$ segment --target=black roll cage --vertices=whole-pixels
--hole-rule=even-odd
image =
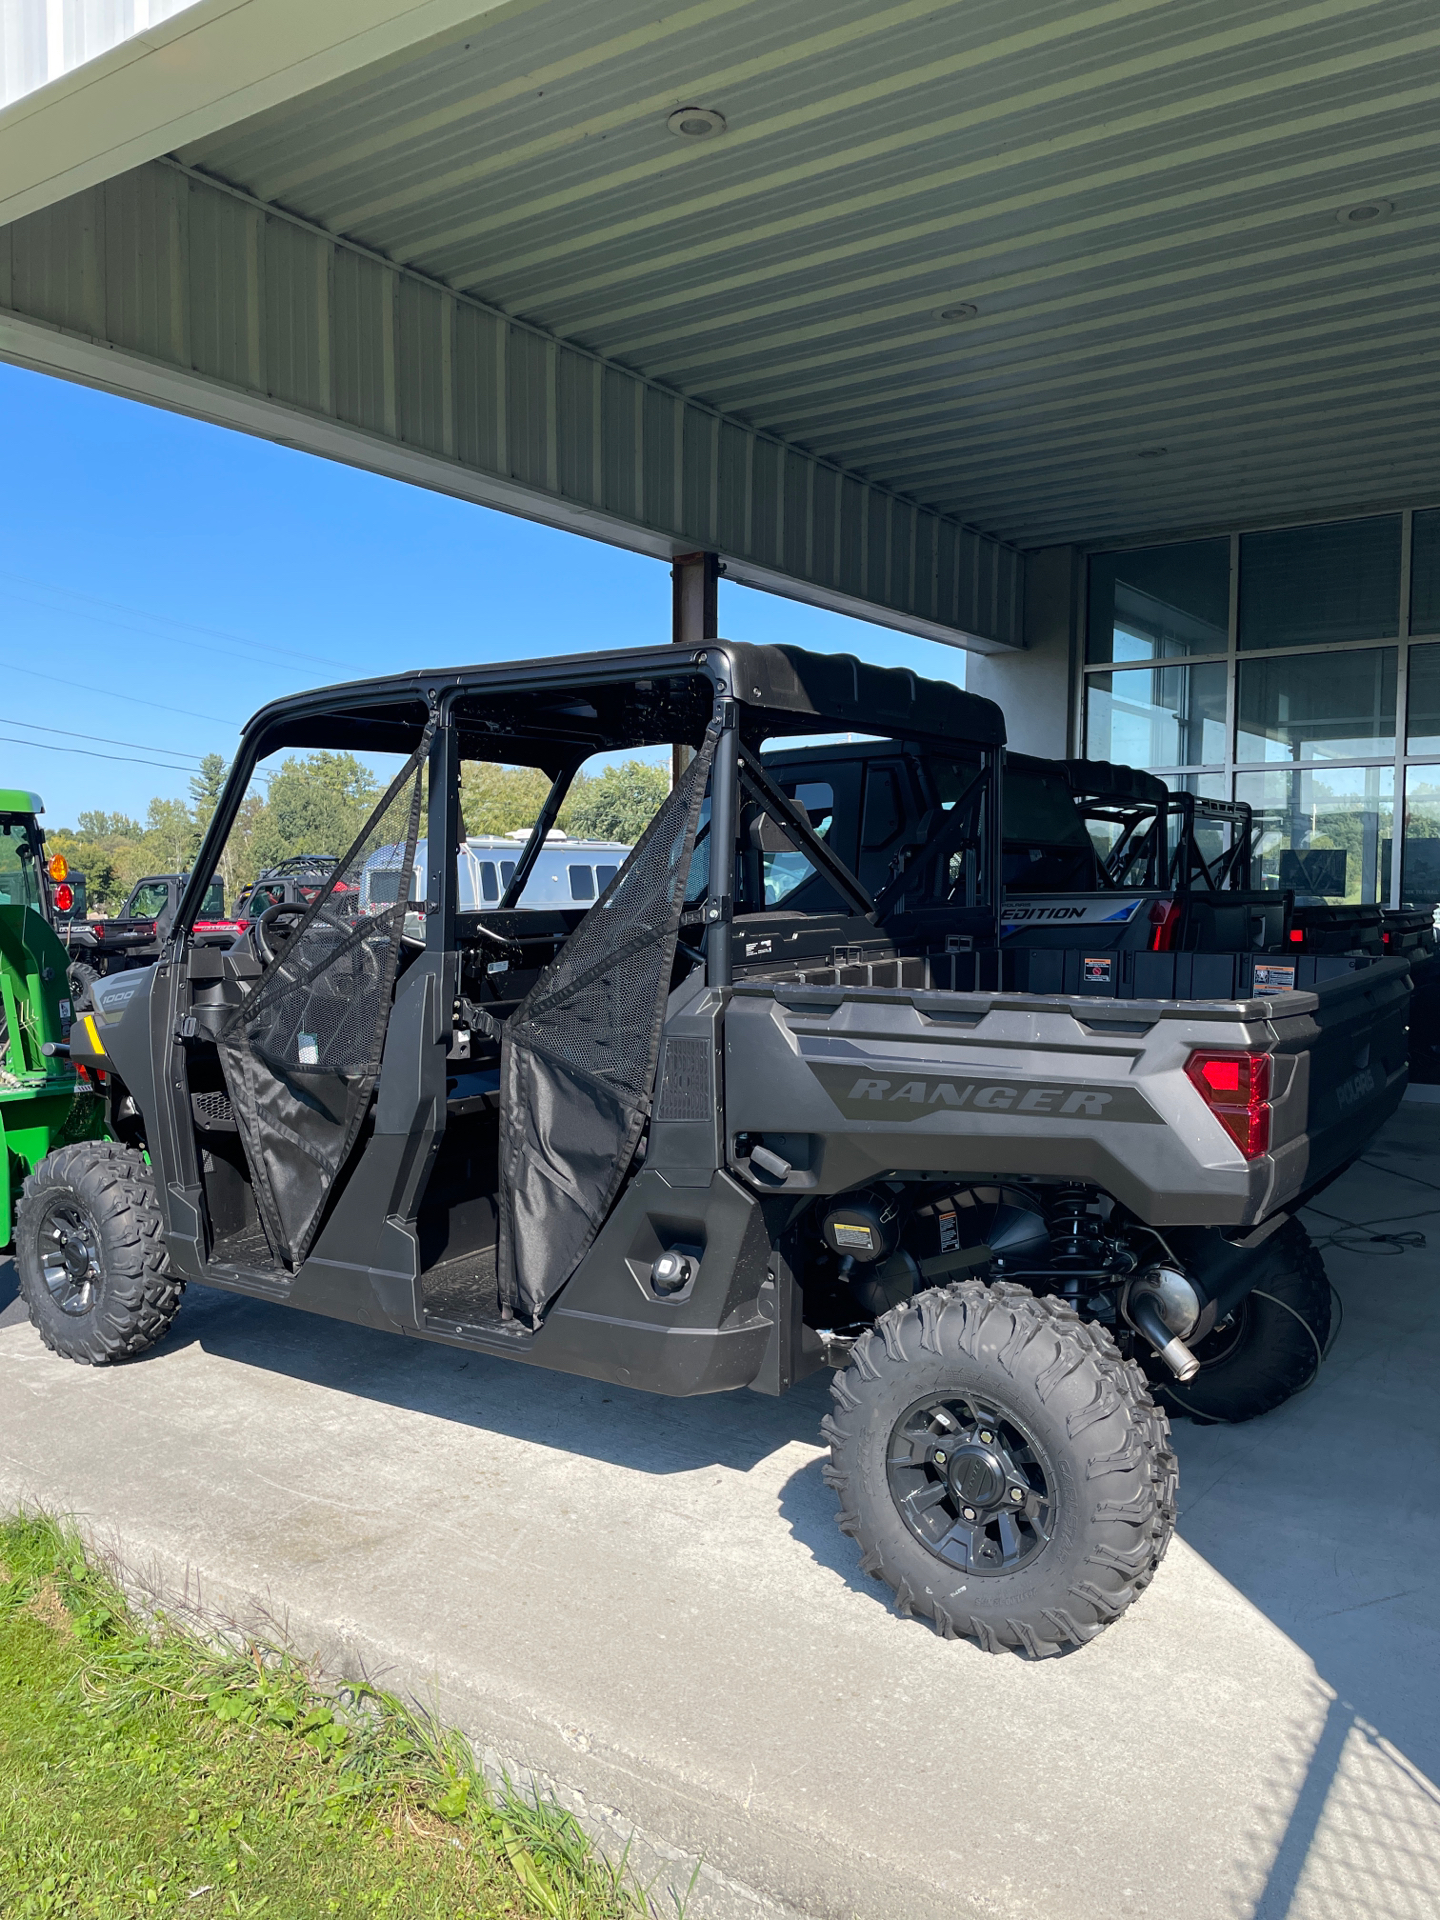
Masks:
[[[1174,891],[1248,891],[1251,886],[1255,824],[1249,803],[1206,799],[1188,792],[1171,792],[1161,801],[1076,796],[1077,805],[1086,821],[1104,821],[1120,827],[1120,836],[1100,864],[1107,886]],[[1197,829],[1207,823],[1232,826],[1231,844],[1210,860],[1200,847]]]
[[[712,772],[711,842],[735,847],[741,777],[811,862],[865,915],[876,906],[860,883],[769,780],[757,758],[761,741],[823,731],[869,731],[879,723],[937,750],[978,749],[987,782],[982,869],[998,929],[999,831],[998,767],[1004,740],[1004,720],[994,703],[901,669],[874,668],[849,657],[715,640],[694,651],[673,646],[419,673],[320,689],[269,704],[250,720],[169,933],[177,946],[189,935],[204,895],[197,876],[214,871],[257,764],[264,755],[282,749],[412,753],[432,715],[436,716],[427,828],[432,844],[450,849],[447,862],[431,862],[427,879],[426,946],[453,947],[455,938],[455,858],[461,747],[492,749],[469,757],[534,764],[550,775],[552,785],[499,907],[514,907],[580,764],[594,753],[675,742],[677,732],[695,746],[714,716],[723,729]],[[705,926],[729,928],[734,916],[734,858],[712,865]],[[596,706],[580,696],[626,689],[632,704],[614,738],[603,731]],[[706,939],[708,984],[729,984],[730,939]],[[486,702],[527,720],[523,727],[461,710],[465,703]],[[918,713],[940,720],[947,732],[914,725]]]

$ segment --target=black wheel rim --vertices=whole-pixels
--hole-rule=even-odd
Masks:
[[[42,1274],[47,1289],[56,1306],[68,1316],[81,1317],[93,1309],[101,1279],[99,1239],[96,1227],[85,1209],[73,1199],[55,1200],[47,1208],[40,1224],[39,1251]]]
[[[907,1528],[928,1551],[947,1565],[980,1576],[1012,1574],[1032,1562],[1047,1546],[1053,1525],[1053,1477],[1042,1448],[1020,1420],[988,1396],[950,1391],[916,1401],[894,1423],[887,1452],[887,1477],[892,1497]]]

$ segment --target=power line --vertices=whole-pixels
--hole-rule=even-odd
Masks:
[[[75,754],[111,761],[138,764],[173,773],[187,773],[188,769],[157,761],[142,760],[133,755],[114,755],[76,747],[68,747],[10,736],[0,736],[0,741],[40,750],[66,754]]]
[[[92,740],[105,744],[137,748],[144,752],[151,752],[171,755],[176,758],[191,761],[198,765],[204,757],[184,753],[180,751],[154,747],[148,743],[140,743],[94,735],[88,732],[55,728],[31,721],[16,722],[39,731],[58,734],[67,738]],[[177,771],[187,770],[177,767]]]
[[[155,613],[73,589],[34,580],[12,571],[0,569],[0,577],[19,584],[26,591],[36,596],[51,595],[87,603],[112,615],[117,613],[148,624],[148,628],[167,627],[178,629],[184,636],[205,635],[214,640],[229,641],[245,651],[240,654],[230,653],[228,657],[245,657],[256,652],[273,655],[279,661],[305,660],[318,665],[345,670],[350,664],[330,657],[310,655],[292,647],[274,647],[248,637]],[[148,629],[131,626],[129,631],[144,631]],[[210,646],[209,651],[222,652],[227,650]],[[191,637],[189,644],[197,644]]]
[[[218,716],[177,708],[76,681],[69,675],[61,676],[24,668],[6,661],[4,665],[6,671],[62,685],[72,690],[88,691],[102,696],[144,706],[183,717],[203,719],[239,731],[243,723]]]

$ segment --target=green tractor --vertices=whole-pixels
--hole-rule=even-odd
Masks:
[[[68,955],[55,927],[56,893],[66,880],[61,860],[47,866],[43,836],[36,817],[43,811],[39,796],[23,790],[0,789],[0,1250],[13,1244],[15,1202],[22,1182],[50,1152],[70,1143],[106,1137],[106,1107],[99,1089],[69,1059],[69,1038],[73,1016]]]

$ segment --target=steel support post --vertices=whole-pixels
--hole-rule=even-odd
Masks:
[[[672,566],[672,640],[679,645],[695,647],[718,638],[718,582],[721,564],[717,553],[695,552],[675,557]],[[679,779],[693,757],[693,750],[681,743],[672,747],[672,784]]]

